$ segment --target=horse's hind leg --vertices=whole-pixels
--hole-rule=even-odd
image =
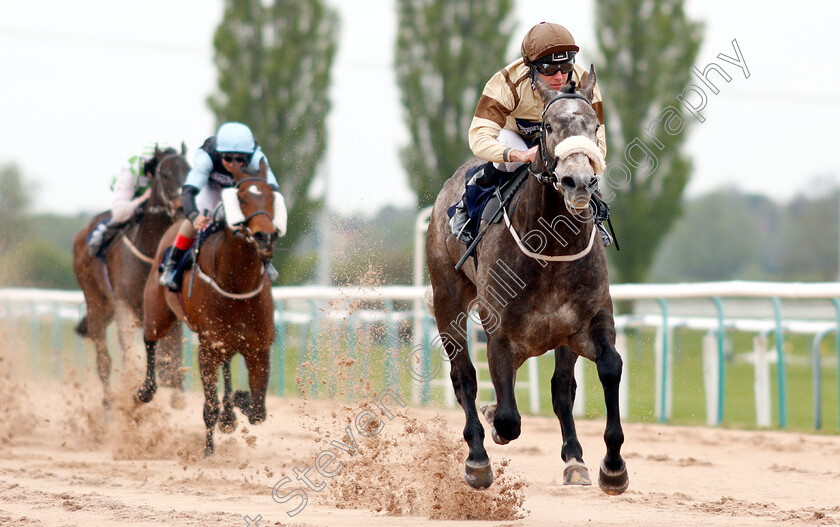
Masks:
[[[159,354],[157,366],[161,385],[173,388],[170,401],[170,406],[177,409],[181,409],[185,407],[184,390],[184,373],[182,369],[182,328],[181,324],[175,324],[165,337],[160,340]]]
[[[624,440],[624,436],[620,421],[619,404],[619,385],[622,368],[622,360],[613,345],[615,336],[613,328],[608,329],[596,326],[591,332],[598,351],[596,362],[598,374],[604,390],[607,418],[606,428],[604,436],[606,447],[606,454],[601,464],[599,478],[599,485],[605,493],[615,495],[623,493],[629,485],[629,480],[625,462],[621,456],[620,450]]]
[[[222,371],[224,391],[222,402],[222,409],[219,421],[219,428],[224,433],[232,433],[236,428],[236,416],[233,410],[234,402],[231,373],[231,359],[226,359],[222,365]]]
[[[465,412],[466,420],[463,436],[469,447],[469,454],[466,461],[464,478],[468,484],[477,489],[489,488],[493,481],[493,474],[489,458],[483,444],[485,434],[479,418],[476,406],[477,388],[476,371],[471,361],[467,346],[467,342],[462,330],[465,325],[465,313],[452,303],[452,299],[460,296],[450,296],[450,292],[439,292],[437,287],[433,289],[435,318],[441,334],[441,340],[451,364],[450,377],[457,400]]]
[[[103,406],[109,409],[113,397],[110,387],[110,377],[112,364],[106,341],[106,329],[107,325],[110,321],[112,314],[108,313],[104,318],[90,312],[86,317],[86,335],[93,341],[96,353],[96,358],[97,372],[103,387]]]
[[[214,350],[206,349],[201,343],[199,354],[199,368],[205,396],[205,401],[203,409],[203,416],[205,424],[205,457],[210,457],[214,451],[213,431],[219,418],[219,402],[217,392],[217,387],[219,362],[212,354]]]
[[[577,437],[573,415],[573,407],[577,385],[574,376],[574,366],[578,356],[565,346],[560,346],[555,351],[555,371],[551,380],[552,403],[554,411],[559,420],[561,426],[563,441],[561,456],[566,463],[564,470],[563,484],[570,485],[591,485],[591,480],[583,459],[582,447]]]

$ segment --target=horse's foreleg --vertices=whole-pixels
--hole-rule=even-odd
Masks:
[[[222,411],[220,417],[220,430],[224,433],[232,433],[236,428],[236,416],[233,410],[234,403],[231,372],[231,359],[226,359],[222,365],[222,371],[224,391],[222,402]]]
[[[248,370],[250,393],[239,392],[235,394],[236,405],[240,406],[252,425],[263,422],[266,418],[265,399],[268,385],[269,371],[269,349],[254,351],[245,355],[246,366]]]
[[[206,349],[202,345],[199,353],[199,366],[205,397],[205,401],[203,411],[203,416],[206,429],[205,432],[205,457],[210,457],[214,451],[213,431],[219,418],[219,403],[217,393],[218,370],[219,364],[211,355],[212,350]],[[228,376],[229,374],[229,363],[228,365]]]
[[[470,358],[466,340],[458,330],[451,330],[452,336],[447,332],[449,320],[458,325],[458,319],[442,317],[438,307],[447,300],[435,298],[435,305],[437,325],[441,330],[441,341],[451,365],[450,377],[457,400],[465,412],[466,421],[463,436],[469,447],[469,454],[466,460],[464,478],[468,484],[477,489],[489,488],[493,481],[493,474],[489,458],[483,444],[485,435],[483,427],[479,419],[476,404],[476,399],[478,390],[476,372]]]
[[[489,338],[487,350],[489,371],[496,394],[497,404],[483,407],[482,409],[486,417],[492,426],[492,437],[497,444],[505,444],[519,437],[521,430],[521,419],[517,406],[514,390],[516,367],[507,339]]]
[[[602,328],[596,328],[593,335],[598,351],[596,362],[598,374],[604,390],[607,418],[606,428],[604,436],[606,447],[606,454],[601,465],[599,477],[599,485],[605,493],[615,495],[623,493],[629,485],[629,480],[625,462],[621,456],[620,450],[624,440],[624,436],[620,421],[619,404],[619,385],[622,368],[622,360],[612,344],[614,340],[614,331],[611,339],[607,330]]]
[[[574,376],[574,366],[578,356],[565,346],[560,346],[555,351],[555,371],[551,380],[552,403],[554,411],[559,420],[561,426],[563,441],[561,456],[565,463],[563,483],[569,485],[592,485],[587,468],[584,463],[582,448],[577,436],[572,412],[577,385]]]
[[[141,387],[135,395],[135,398],[138,402],[147,403],[151,401],[157,389],[155,369],[155,357],[157,341],[144,339],[147,359],[147,369],[145,381]]]

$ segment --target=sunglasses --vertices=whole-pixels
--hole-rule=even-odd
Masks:
[[[230,163],[235,162],[239,164],[248,164],[250,161],[250,156],[246,155],[227,154],[223,154],[222,157],[223,160]]]
[[[546,76],[554,76],[558,71],[565,74],[570,73],[574,67],[574,62],[552,63],[544,63],[536,62],[534,65],[539,73]]]

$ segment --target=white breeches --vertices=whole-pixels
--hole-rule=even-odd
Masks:
[[[516,132],[503,128],[500,133],[497,139],[500,143],[504,144],[514,149],[525,151],[529,148],[523,138]],[[505,162],[501,163],[494,163],[494,167],[505,172],[512,172],[517,168],[524,164],[521,162]]]

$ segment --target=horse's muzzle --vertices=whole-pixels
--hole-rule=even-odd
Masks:
[[[253,234],[253,238],[256,245],[258,255],[261,261],[266,262],[270,261],[272,259],[274,248],[278,239],[278,234],[276,230],[270,233],[261,231]]]

